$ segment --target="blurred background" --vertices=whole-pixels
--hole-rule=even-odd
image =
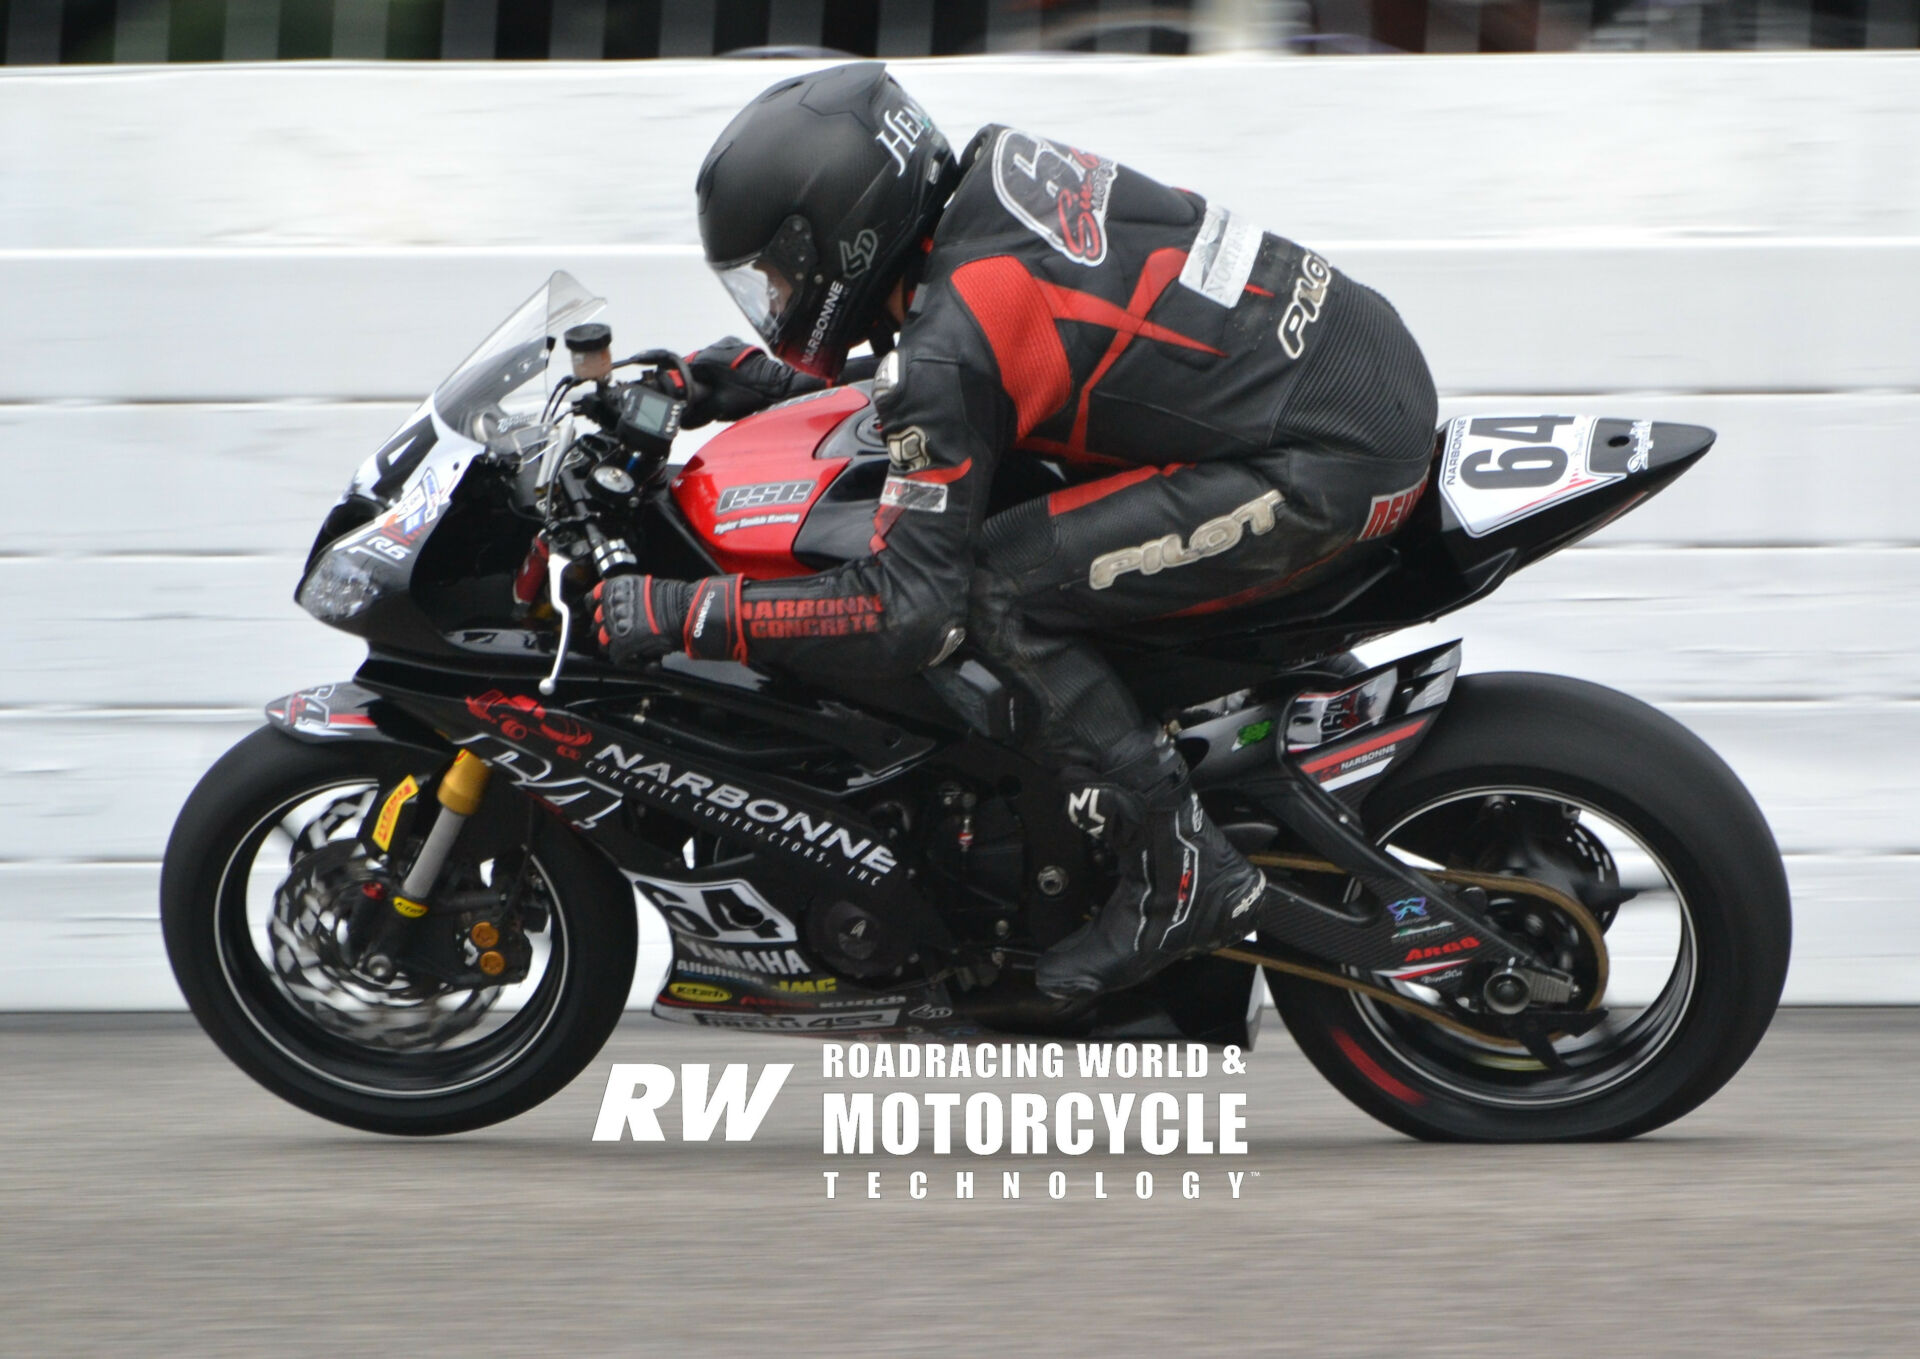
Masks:
[[[1381,655],[1464,635],[1468,669],[1529,668],[1583,675],[1659,703],[1718,748],[1756,791],[1789,858],[1798,928],[1790,1002],[1920,1002],[1920,537],[1911,508],[1920,485],[1920,0],[1571,0],[1116,3],[546,0],[0,0],[0,583],[10,607],[0,618],[0,1009],[176,1007],[156,928],[156,869],[174,813],[201,772],[282,692],[351,674],[360,650],[301,614],[290,599],[310,537],[355,466],[475,341],[557,267],[610,297],[617,344],[695,346],[743,327],[698,256],[690,184],[703,151],[734,110],[786,69],[763,60],[882,54],[957,144],[988,120],[1034,127],[1196,189],[1317,250],[1394,301],[1431,357],[1444,411],[1584,411],[1712,425],[1718,449],[1663,497],[1439,626],[1375,644]]]
[[[1306,53],[1420,53],[1898,48],[1916,45],[1920,6],[1915,0],[1180,0],[1155,4],[1114,0],[398,0],[0,0],[9,63],[191,62],[322,59],[386,60],[565,60],[835,53],[905,57],[1033,51],[1189,54],[1250,48]]]

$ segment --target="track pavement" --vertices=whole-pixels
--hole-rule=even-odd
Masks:
[[[1377,1127],[1322,1084],[1272,1019],[1245,1076],[1188,1081],[977,1082],[961,1088],[1246,1091],[1247,1156],[1119,1156],[836,1158],[821,1155],[819,1049],[814,1043],[629,1022],[571,1089],[518,1121],[458,1138],[415,1143],[355,1134],[304,1115],[252,1086],[181,1016],[0,1016],[0,1355],[698,1354],[1097,1355],[1905,1355],[1920,1352],[1920,1010],[1785,1011],[1748,1068],[1700,1112],[1634,1144],[1540,1148],[1420,1146]],[[797,1063],[763,1128],[751,1143],[593,1143],[590,1138],[611,1061]],[[953,1170],[975,1169],[978,1198],[954,1200]],[[1152,1200],[1135,1199],[1131,1181],[1144,1168],[1157,1176]],[[1001,1171],[1019,1169],[1021,1199],[999,1198]],[[912,1169],[931,1173],[927,1200],[906,1196]],[[1068,1172],[1067,1198],[1047,1198],[1046,1171]],[[1178,1173],[1201,1171],[1200,1198],[1179,1196]],[[823,1169],[845,1170],[837,1200],[825,1200]],[[833,1084],[852,1089],[940,1088],[897,1081]],[[866,1169],[882,1171],[882,1199],[864,1198]],[[1256,1171],[1231,1198],[1225,1171]],[[1107,1200],[1090,1196],[1093,1171],[1106,1171]],[[677,1098],[662,1121],[677,1133]]]

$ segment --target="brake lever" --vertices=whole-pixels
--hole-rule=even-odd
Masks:
[[[573,560],[557,551],[550,550],[548,558],[548,583],[551,602],[561,618],[559,639],[551,672],[539,682],[538,688],[543,696],[551,696],[554,692],[568,651],[572,621],[572,611],[564,597],[563,577]]]

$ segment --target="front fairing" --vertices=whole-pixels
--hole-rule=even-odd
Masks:
[[[604,302],[558,271],[459,365],[358,470],[320,530],[297,593],[298,602],[320,621],[374,642],[416,652],[452,651],[420,607],[413,589],[415,570],[433,534],[460,495],[464,481],[475,466],[488,462],[536,481],[547,454],[563,448],[569,433],[565,419],[547,419],[545,405],[556,374],[558,341],[565,329],[597,314]]]
[[[453,433],[427,413],[407,455],[412,469],[383,501],[362,494],[362,470],[343,505],[356,503],[378,507],[373,519],[317,546],[297,595],[302,607],[322,622],[376,642],[386,642],[410,650],[444,651],[436,630],[418,605],[412,589],[415,569],[436,524],[443,518],[469,469],[485,448]]]

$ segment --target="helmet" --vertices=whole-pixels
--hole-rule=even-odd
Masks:
[[[878,61],[838,66],[780,82],[759,95],[728,125],[706,157],[696,181],[698,220],[706,259],[773,353],[794,368],[829,379],[838,375],[848,350],[878,322],[884,301],[957,184],[958,169],[945,138]]]

